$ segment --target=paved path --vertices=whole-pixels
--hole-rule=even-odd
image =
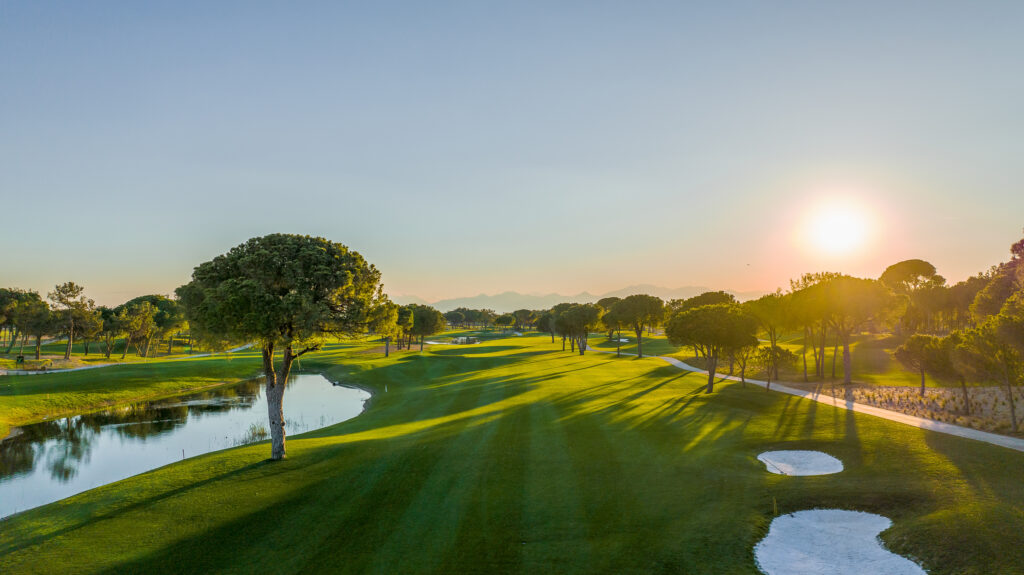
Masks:
[[[769,390],[805,398],[835,407],[874,416],[924,429],[980,441],[1024,452],[1024,439],[1016,438],[923,418],[835,397],[827,394],[799,389],[773,383]],[[660,356],[646,356],[649,358],[660,359],[678,368],[693,372],[707,374],[707,371],[689,365],[675,358]],[[745,382],[765,388],[768,384],[764,381],[749,379]],[[727,380],[740,381],[740,377],[715,374],[718,378]],[[604,353],[617,353],[613,350],[605,350],[593,348],[588,346],[588,350]],[[623,353],[622,355],[637,355]]]
[[[102,368],[120,365],[130,365],[127,363],[117,362],[113,363],[98,364],[74,368],[39,370],[0,370],[0,375],[37,375],[53,373],[63,373]],[[206,353],[166,359],[162,361],[173,361],[206,357],[216,355],[216,353]],[[231,353],[241,351],[252,346],[251,343],[227,351],[226,353]]]

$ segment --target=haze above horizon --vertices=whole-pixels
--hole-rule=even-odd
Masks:
[[[805,272],[828,270],[875,278],[890,264],[909,258],[927,259],[952,283],[1005,260],[1024,223],[1024,165],[1019,160],[1024,78],[1015,72],[1024,53],[1024,3],[832,3],[516,3],[503,6],[458,2],[288,6],[264,2],[149,5],[144,3],[0,3],[0,196],[5,216],[1,226],[3,286],[49,291],[57,282],[76,281],[99,303],[116,304],[144,293],[168,293],[187,281],[193,267],[252,237],[278,232],[318,235],[348,245],[382,270],[387,291],[435,301],[479,293],[604,293],[633,284],[768,292]]]

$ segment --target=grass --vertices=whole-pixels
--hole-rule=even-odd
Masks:
[[[818,507],[834,507],[882,513],[896,523],[882,537],[892,550],[919,559],[931,573],[1024,573],[1020,533],[1024,532],[1024,454],[840,410],[798,398],[724,382],[713,395],[702,394],[703,376],[678,371],[658,360],[564,353],[545,336],[526,336],[467,346],[437,346],[424,353],[402,351],[388,358],[341,348],[315,355],[302,367],[375,392],[369,410],[354,420],[288,439],[289,458],[268,464],[266,443],[213,453],[178,463],[18,515],[0,524],[0,573],[288,573],[311,572],[376,573],[757,573],[751,549],[768,529],[775,500],[781,513]],[[844,460],[846,471],[829,477],[771,476],[755,458],[761,451],[780,448],[821,449]]]

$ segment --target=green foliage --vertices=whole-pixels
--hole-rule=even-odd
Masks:
[[[513,314],[507,313],[509,314],[503,314],[497,317],[494,322],[498,327],[508,328],[516,323],[516,318]]]
[[[264,344],[285,346],[316,342],[326,335],[350,335],[364,331],[372,318],[373,308],[385,301],[380,291],[380,273],[360,255],[341,244],[309,236],[275,234],[252,239],[195,268],[192,281],[176,290],[190,324],[203,332],[235,341],[257,340]]]
[[[945,284],[945,278],[937,274],[936,269],[931,263],[918,259],[910,259],[888,266],[878,280],[896,293],[910,293],[927,286],[940,286]]]
[[[409,333],[422,337],[432,335],[440,332],[444,330],[446,325],[444,316],[437,310],[431,306],[411,304],[413,315],[413,323]]]
[[[744,348],[756,345],[757,318],[744,311],[740,305],[735,303],[722,303],[702,306],[674,313],[666,323],[665,332],[670,342],[676,345],[692,345],[701,348],[707,360],[708,379],[707,392],[713,391],[714,378],[719,358]]]
[[[659,297],[644,294],[633,294],[612,305],[613,319],[617,321],[622,325],[627,325],[632,327],[638,343],[638,357],[643,358],[642,349],[643,333],[647,329],[660,324],[664,319],[665,310],[664,303]]]

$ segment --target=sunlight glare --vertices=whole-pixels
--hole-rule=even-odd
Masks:
[[[865,210],[853,202],[845,201],[832,201],[818,206],[809,213],[805,224],[806,242],[816,251],[830,255],[838,255],[849,254],[862,248],[868,242],[871,220]]]

